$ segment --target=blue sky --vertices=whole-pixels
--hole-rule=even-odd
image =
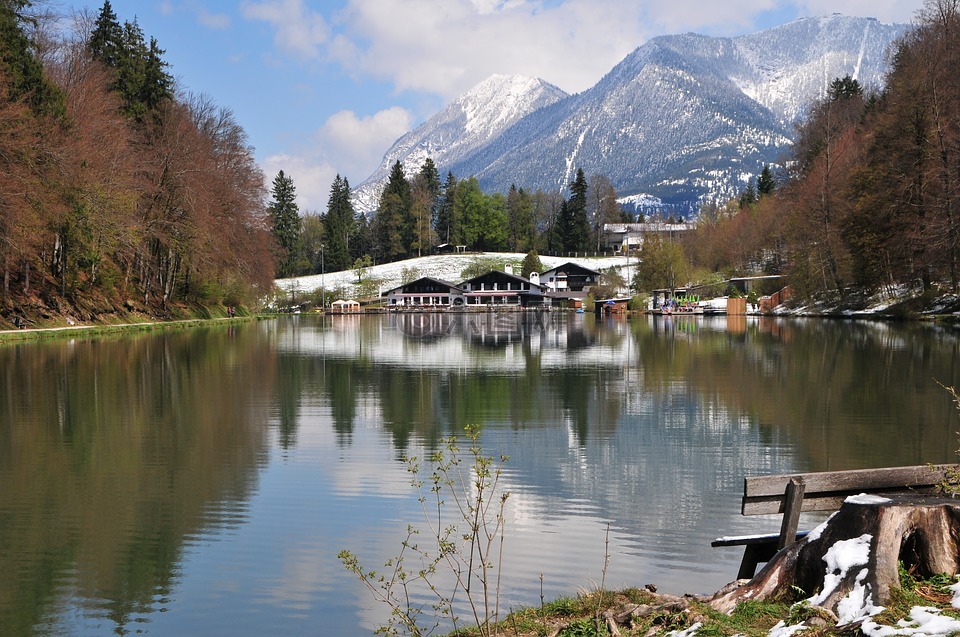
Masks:
[[[323,212],[334,176],[339,173],[357,186],[377,168],[386,150],[400,136],[437,112],[450,100],[495,73],[537,76],[571,93],[588,89],[627,54],[655,35],[686,32],[733,37],[803,17],[837,13],[875,17],[884,22],[911,22],[923,0],[591,0],[160,0],[110,0],[120,22],[136,19],[147,37],[156,37],[181,91],[204,94],[231,110],[246,131],[269,183],[281,168],[293,178],[301,211]],[[104,0],[59,0],[64,11],[98,13]]]

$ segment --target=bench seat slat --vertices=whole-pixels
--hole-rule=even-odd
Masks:
[[[944,480],[948,469],[957,467],[955,465],[920,465],[906,467],[820,472],[770,476],[757,476],[745,478],[744,497],[783,495],[786,484],[792,476],[803,477],[808,493],[851,490],[874,490],[888,488],[935,485]]]
[[[804,498],[801,508],[802,512],[838,510],[845,500],[849,497],[863,493],[883,495],[914,494],[932,494],[936,488],[932,486],[909,488],[888,488],[872,490],[868,489],[856,489],[844,492],[834,492],[829,494],[807,493]],[[780,514],[784,512],[784,497],[767,496],[754,498],[744,498],[742,502],[742,514],[746,516],[768,514]]]
[[[715,539],[711,543],[711,547],[739,546],[760,545],[764,545],[768,544],[775,545],[779,537],[779,533],[772,533],[768,534],[764,534],[740,536],[723,537]],[[796,539],[799,540],[807,535],[810,531],[801,531],[796,533]]]

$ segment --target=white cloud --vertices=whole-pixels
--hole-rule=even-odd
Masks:
[[[347,0],[344,6],[325,17],[307,6],[304,0],[272,0],[243,4],[244,16],[268,22],[277,29],[276,40],[279,48],[304,56],[336,62],[356,78],[374,78],[389,82],[396,91],[425,91],[450,100],[495,73],[538,76],[574,93],[590,87],[631,51],[654,35],[692,31],[723,35],[751,32],[764,14],[792,18],[837,12],[876,17],[886,22],[911,20],[923,0],[731,0],[709,3],[698,0],[566,0],[551,2],[538,0],[407,0],[398,3],[379,0]]]
[[[296,198],[301,214],[309,212],[317,212],[321,213],[325,211],[330,187],[338,171],[322,157],[308,155],[279,154],[266,157],[260,162],[267,184],[268,194],[274,178],[281,170],[292,179],[296,190]]]
[[[241,13],[246,18],[267,22],[276,29],[275,44],[279,49],[307,59],[319,59],[322,55],[322,46],[330,37],[330,29],[323,15],[308,8],[303,0],[270,0],[261,2],[244,2],[241,6]]]
[[[530,0],[503,2],[480,0],[445,0],[441,5],[432,0],[411,0],[401,3],[383,3],[376,0],[351,0],[339,15],[342,27],[336,48],[331,53],[344,67],[355,73],[389,80],[399,90],[429,91],[450,99],[495,73],[538,76],[571,91],[580,91],[593,84],[618,61],[643,41],[644,28],[638,3],[627,0],[611,0],[600,6],[593,0],[570,0],[552,8]]]
[[[381,159],[384,151],[401,136],[410,130],[413,120],[409,112],[399,107],[393,107],[377,113],[370,117],[358,117],[353,111],[341,111],[331,116],[325,123],[320,132],[318,142],[325,145],[331,153],[343,160],[344,171],[364,179],[375,170]]]
[[[321,212],[325,210],[331,184],[337,174],[347,178],[352,185],[357,185],[374,171],[380,163],[385,149],[411,128],[413,116],[402,108],[392,107],[369,117],[360,117],[352,111],[340,111],[328,118],[321,128],[312,135],[307,145],[284,154],[272,155],[260,162],[269,183],[281,169],[291,176],[296,186],[300,210]]]

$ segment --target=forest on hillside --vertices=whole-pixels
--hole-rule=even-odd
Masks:
[[[300,214],[292,178],[280,171],[269,193],[244,131],[230,111],[202,95],[183,94],[174,83],[159,42],[143,33],[136,21],[120,20],[106,0],[98,13],[76,13],[68,29],[38,1],[0,0],[0,254],[3,298],[0,326],[22,313],[93,320],[119,310],[165,317],[182,304],[245,306],[270,293],[273,279],[398,260],[430,253],[438,244],[464,245],[473,250],[566,254],[599,250],[603,224],[640,221],[618,206],[616,190],[608,178],[579,171],[564,192],[529,192],[519,183],[507,193],[483,193],[474,177],[445,176],[429,159],[410,177],[397,162],[372,217],[354,212],[348,179],[336,176],[323,214]],[[886,86],[878,93],[867,93],[854,78],[837,78],[798,128],[793,154],[757,177],[737,200],[704,204],[694,230],[680,241],[646,241],[633,287],[639,291],[761,273],[785,275],[800,296],[842,297],[856,291],[911,288],[931,296],[960,289],[960,98],[960,0],[927,0],[912,30],[894,45]]]
[[[167,315],[175,303],[240,305],[253,300],[272,288],[274,253],[263,179],[245,132],[228,109],[201,95],[182,95],[177,89],[157,40],[144,34],[136,21],[120,21],[107,0],[98,14],[74,13],[70,30],[43,3],[24,0],[0,0],[0,251],[3,299],[0,322],[9,324],[20,312],[42,316],[70,313],[86,321],[121,307],[153,316]]]
[[[751,188],[737,201],[703,210],[694,233],[673,260],[677,267],[714,271],[785,274],[798,293],[806,297],[824,295],[838,297],[850,290],[875,291],[907,287],[928,295],[960,291],[960,74],[960,0],[928,0],[917,17],[916,25],[891,51],[891,67],[884,90],[877,94],[868,94],[850,77],[835,79],[826,98],[813,105],[797,133],[793,156],[786,159],[781,169],[783,177],[773,193]]]
[[[734,201],[705,203],[696,221],[696,230],[678,241],[647,240],[641,253],[638,275],[631,285],[637,292],[723,280],[730,276],[777,274],[785,276],[800,297],[837,298],[878,291],[910,289],[927,296],[960,291],[960,78],[960,0],[928,0],[916,18],[915,25],[890,51],[891,66],[884,90],[868,94],[854,77],[835,78],[823,99],[813,104],[796,131],[794,151],[776,166],[766,167]],[[384,263],[428,253],[433,245],[449,243],[480,250],[536,251],[546,255],[599,250],[603,224],[639,221],[615,204],[617,194],[609,179],[580,171],[564,193],[527,192],[517,184],[506,195],[482,193],[474,178],[459,178],[448,172],[445,183],[430,159],[410,178],[399,163],[395,164],[371,219],[352,213],[347,180],[339,177],[332,190],[328,214],[306,219],[302,240],[288,242],[288,255],[300,259],[282,268],[289,275],[319,272],[321,251],[310,246],[327,241],[327,270],[349,268],[362,254]]]

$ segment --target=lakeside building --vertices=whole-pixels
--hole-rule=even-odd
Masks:
[[[685,223],[652,222],[648,223],[603,224],[603,247],[619,252],[635,251],[641,249],[645,240],[653,235],[672,241],[683,233],[691,231],[696,227],[694,223]]]

